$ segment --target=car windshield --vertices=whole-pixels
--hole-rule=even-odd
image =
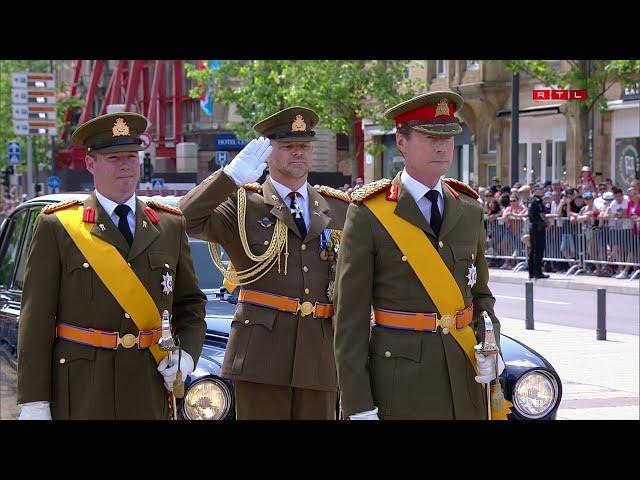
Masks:
[[[196,275],[197,275],[200,287],[203,290],[219,288],[222,286],[223,279],[222,275],[215,266],[210,255],[209,246],[208,242],[190,237],[189,242],[193,262]],[[228,264],[225,253],[219,245],[217,247],[225,266]]]

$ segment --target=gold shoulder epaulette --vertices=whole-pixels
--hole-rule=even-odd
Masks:
[[[146,202],[148,206],[171,213],[175,215],[182,216],[183,214],[179,208],[170,206],[168,205],[153,199],[151,199]]]
[[[388,190],[392,183],[389,179],[384,178],[379,180],[365,185],[356,190],[351,193],[351,201],[358,203],[362,202],[376,194],[380,192]]]
[[[262,186],[260,183],[254,182],[252,183],[248,183],[241,185],[241,188],[244,188],[245,190],[249,190],[260,193],[262,192]]]
[[[49,204],[42,208],[41,213],[46,214],[50,214],[60,210],[62,210],[81,203],[78,199],[74,199],[63,202]]]
[[[346,192],[326,186],[321,186],[316,189],[318,193],[323,195],[341,200],[347,203],[350,203],[351,199],[349,195]]]
[[[450,186],[450,187],[475,199],[479,199],[479,195],[467,184],[451,178],[447,178],[443,180]]]

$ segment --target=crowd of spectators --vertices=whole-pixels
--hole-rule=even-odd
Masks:
[[[639,263],[640,243],[640,181],[636,179],[624,191],[607,178],[604,182],[596,183],[588,166],[583,168],[581,176],[575,187],[562,180],[544,182],[543,202],[546,216],[551,220],[561,219],[553,223],[548,234],[559,241],[559,249],[545,252],[545,257],[558,259],[558,261],[546,261],[544,268],[546,272],[557,272],[566,271],[579,262],[578,253],[578,241],[586,248],[585,263],[588,273],[622,279],[629,278],[638,267],[626,264]],[[516,183],[510,186],[501,184],[499,178],[495,177],[491,186],[476,188],[485,211],[485,224],[487,228],[486,255],[491,266],[503,269],[512,269],[516,264],[516,257],[524,257],[524,248],[530,246],[526,220],[531,196],[531,185]],[[505,244],[509,252],[505,257]]]

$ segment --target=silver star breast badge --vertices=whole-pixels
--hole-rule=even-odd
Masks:
[[[477,271],[476,266],[472,264],[469,268],[468,271],[467,277],[468,281],[467,285],[471,287],[475,285],[477,277]]]
[[[168,272],[163,275],[162,287],[163,285],[163,293],[167,295],[168,295],[172,292],[173,288],[172,279],[172,277]]]

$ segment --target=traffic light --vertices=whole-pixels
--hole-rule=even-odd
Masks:
[[[142,182],[150,182],[151,180],[152,173],[153,169],[151,164],[151,160],[150,153],[146,152],[145,152],[143,161]]]

